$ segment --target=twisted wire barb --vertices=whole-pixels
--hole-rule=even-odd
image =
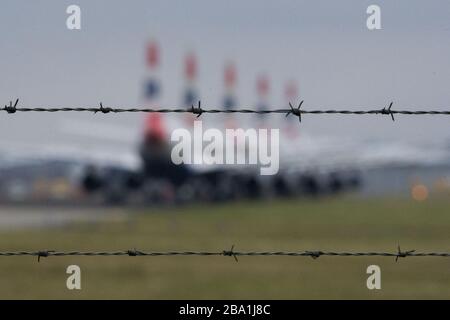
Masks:
[[[30,251],[6,251],[0,252],[0,257],[27,256],[36,256],[39,262],[41,258],[53,257],[70,256],[130,256],[128,257],[145,256],[157,257],[162,256],[217,256],[232,257],[238,262],[238,256],[247,256],[251,257],[260,256],[279,256],[302,257],[309,257],[316,259],[323,256],[336,257],[352,257],[371,256],[394,257],[397,262],[399,258],[414,257],[450,257],[450,252],[417,252],[413,250],[402,251],[399,246],[396,252],[369,252],[329,251],[234,251],[234,244],[229,250],[215,251],[140,251],[135,249],[120,251],[56,251],[52,250]]]
[[[301,101],[296,109],[289,102],[289,108],[274,109],[268,110],[256,110],[244,107],[233,109],[216,109],[218,108],[202,109],[200,100],[197,107],[191,106],[191,108],[163,108],[159,109],[155,108],[122,108],[104,107],[102,102],[98,107],[51,107],[47,108],[41,107],[17,107],[19,100],[18,98],[13,105],[11,100],[9,104],[4,106],[0,111],[5,111],[10,114],[21,112],[77,112],[108,113],[191,113],[199,117],[203,114],[213,114],[222,113],[231,114],[235,113],[250,114],[285,114],[287,116],[292,115],[298,117],[300,123],[302,114],[327,115],[331,114],[350,115],[389,115],[393,121],[396,114],[407,115],[450,115],[450,111],[424,110],[413,111],[411,110],[392,110],[393,103],[391,102],[388,107],[384,107],[380,109],[362,110],[338,110],[334,109],[324,110],[305,110],[300,108],[304,101]]]

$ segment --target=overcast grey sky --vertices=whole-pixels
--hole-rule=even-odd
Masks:
[[[110,105],[134,106],[142,103],[142,82],[145,77],[144,46],[149,38],[157,39],[162,48],[161,78],[164,85],[161,104],[167,106],[179,105],[183,86],[182,69],[183,57],[187,50],[195,51],[199,59],[199,87],[203,105],[219,105],[223,94],[222,73],[224,60],[233,59],[238,67],[238,101],[244,105],[256,105],[255,77],[262,72],[269,74],[272,80],[270,101],[272,106],[283,107],[283,85],[287,79],[296,78],[305,108],[370,108],[388,105],[392,99],[397,109],[450,109],[450,1],[263,1],[259,0],[237,1],[51,1],[2,0],[0,6],[0,103],[19,97],[26,106],[94,105],[101,101]],[[387,118],[370,117],[308,116],[302,123],[302,129],[314,134],[343,135],[384,139],[413,137],[427,141],[450,140],[450,118],[425,117],[418,119],[400,115],[394,124]],[[2,113],[0,117],[0,131],[5,143],[76,143],[80,146],[94,143],[61,134],[59,122],[96,121],[101,124],[119,124],[138,134],[139,115],[25,114],[9,115]],[[71,4],[80,5],[82,12],[82,30],[72,32],[66,28],[66,7]],[[382,30],[370,31],[366,28],[366,9],[371,3],[381,6]]]

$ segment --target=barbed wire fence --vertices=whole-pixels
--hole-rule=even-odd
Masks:
[[[335,109],[321,110],[302,110],[303,100],[295,107],[290,103],[288,108],[265,110],[257,110],[249,108],[217,109],[219,108],[203,109],[200,100],[197,106],[193,105],[189,108],[134,108],[104,107],[102,102],[96,107],[18,107],[19,98],[14,103],[11,101],[0,110],[12,114],[19,112],[42,112],[46,113],[65,112],[116,113],[190,113],[199,117],[204,114],[216,114],[220,113],[229,114],[239,113],[244,114],[283,114],[287,117],[291,115],[297,117],[300,123],[304,114],[319,115],[374,115],[389,116],[395,122],[395,115],[413,115],[417,116],[428,115],[450,115],[450,110],[398,110],[392,109],[393,101],[387,107],[364,110],[339,110]],[[0,258],[8,257],[29,256],[36,256],[39,262],[41,258],[70,256],[101,257],[121,256],[135,257],[142,256],[150,257],[173,256],[214,256],[233,257],[237,262],[239,257],[275,256],[296,257],[308,257],[317,259],[323,256],[332,257],[372,257],[376,256],[389,257],[394,257],[397,262],[399,258],[414,257],[450,257],[450,252],[417,252],[413,250],[402,251],[399,245],[396,252],[373,252],[327,251],[234,251],[234,245],[231,249],[216,251],[140,251],[135,249],[120,251],[58,251],[50,250],[28,251],[0,251]]]
[[[12,101],[0,110],[12,114],[19,112],[47,112],[51,113],[58,112],[73,112],[110,113],[191,113],[199,117],[203,114],[213,114],[222,113],[231,114],[235,113],[246,114],[285,114],[286,117],[292,115],[297,117],[301,123],[303,114],[322,115],[329,115],[333,114],[346,115],[389,115],[394,122],[394,115],[414,115],[418,116],[425,115],[450,115],[450,110],[392,110],[393,102],[390,103],[388,107],[366,110],[338,110],[334,109],[324,110],[308,110],[302,109],[303,99],[296,108],[289,102],[289,108],[262,110],[257,110],[249,108],[219,109],[217,108],[205,109],[201,107],[201,102],[199,101],[197,106],[192,105],[191,108],[132,108],[104,107],[102,102],[96,107],[17,107],[19,100],[18,98],[13,105]]]
[[[397,262],[399,258],[414,257],[450,257],[450,252],[416,252],[416,250],[402,251],[399,245],[396,252],[374,252],[324,251],[234,251],[234,244],[231,249],[218,251],[140,251],[135,249],[120,251],[55,251],[51,250],[33,251],[22,251],[0,252],[0,257],[34,256],[37,257],[39,262],[41,258],[71,256],[99,257],[124,256],[134,257],[141,256],[153,257],[170,256],[214,256],[233,257],[238,263],[238,257],[247,256],[247,257],[266,256],[309,257],[316,259],[323,256],[334,257],[371,257],[375,256],[390,257],[394,257]]]

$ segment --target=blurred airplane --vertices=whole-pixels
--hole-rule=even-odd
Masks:
[[[356,170],[320,167],[304,169],[291,160],[302,158],[305,151],[311,154],[310,150],[300,149],[293,145],[293,134],[287,130],[280,139],[280,145],[274,146],[280,149],[281,172],[273,176],[261,176],[256,165],[196,164],[186,164],[174,165],[171,159],[171,143],[169,134],[173,129],[182,127],[190,129],[196,117],[188,113],[183,122],[175,117],[169,122],[162,114],[153,113],[147,116],[139,151],[141,164],[136,170],[115,166],[88,167],[83,182],[84,189],[92,193],[103,193],[108,201],[123,201],[129,199],[131,194],[139,194],[150,202],[175,202],[195,200],[209,200],[213,201],[252,197],[294,196],[304,194],[315,196],[339,192],[357,187],[360,182]],[[155,71],[159,62],[159,48],[155,42],[151,42],[147,49],[147,62],[151,75],[146,81],[145,97],[147,104],[154,106],[158,104],[159,84]],[[203,121],[204,128],[215,128],[224,132],[227,128],[270,128],[269,123],[264,116],[258,115],[241,119],[225,113],[226,121]],[[186,107],[196,104],[199,97],[194,84],[197,74],[197,60],[192,52],[185,57],[185,77],[187,83],[182,103]],[[229,61],[224,67],[224,78],[225,94],[223,100],[223,109],[231,109],[237,105],[235,90],[237,75],[235,65]],[[264,74],[257,78],[256,89],[258,98],[257,109],[263,110],[268,108],[269,86],[269,77]],[[248,141],[242,145],[237,145],[236,152],[241,153],[246,157],[250,146]],[[289,83],[286,94],[289,99],[295,98],[296,90],[293,83]],[[223,152],[235,152],[226,148]],[[283,142],[287,138],[289,143]]]

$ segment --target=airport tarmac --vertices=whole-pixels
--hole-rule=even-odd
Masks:
[[[81,208],[61,206],[62,207],[54,207],[16,206],[0,206],[0,231],[4,231],[22,229],[50,227],[57,227],[73,223],[87,223],[96,222],[104,220],[125,220],[128,216],[123,209],[117,208],[91,208],[81,207]]]

